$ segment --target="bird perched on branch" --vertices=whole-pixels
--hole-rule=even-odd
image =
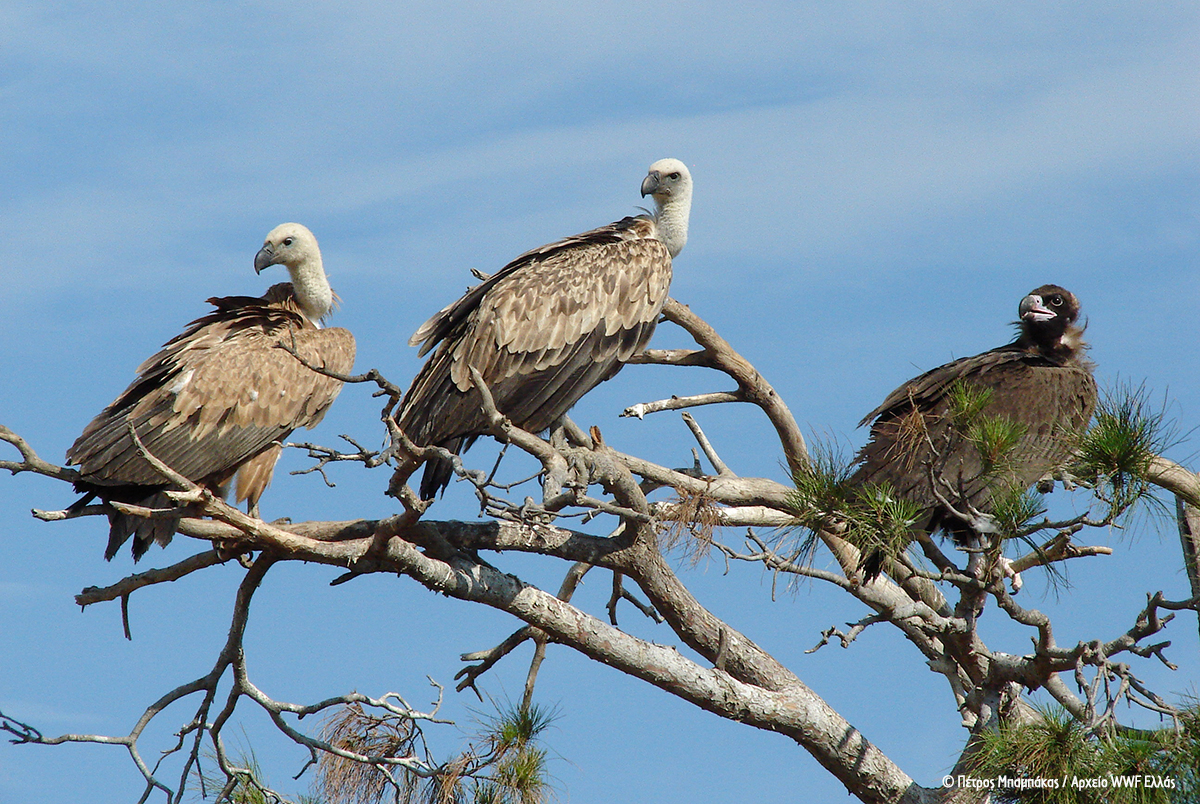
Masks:
[[[424,323],[409,340],[423,356],[436,347],[404,397],[395,419],[407,436],[419,446],[437,445],[459,454],[489,429],[478,390],[473,385],[469,368],[476,368],[493,396],[497,409],[520,428],[536,433],[552,426],[590,389],[615,375],[626,361],[647,346],[669,291],[673,259],[686,244],[693,183],[686,165],[673,158],[653,163],[641,186],[642,195],[654,198],[654,213],[632,217],[528,251],[511,262]],[[420,487],[421,498],[429,500],[448,484],[453,469],[447,461],[435,458],[427,464]],[[392,483],[404,483],[415,467],[401,467]]]
[[[297,427],[313,427],[323,418],[343,384],[302,364],[297,355],[312,366],[343,375],[354,366],[355,340],[346,329],[321,327],[336,298],[328,284],[316,238],[301,224],[287,223],[273,229],[253,261],[256,273],[275,263],[286,267],[292,282],[272,285],[262,297],[233,296],[207,299],[217,309],[196,320],[138,368],[135,381],[91,422],[67,452],[68,464],[80,467],[76,489],[86,496],[72,507],[81,507],[94,497],[154,509],[176,509],[164,492],[172,485],[140,452],[129,428],[131,424],[145,450],[182,476],[223,497],[236,474],[238,502],[248,501],[253,516],[281,453],[283,440]],[[154,541],[165,547],[173,537],[180,513],[150,519],[112,511],[106,558],[111,559],[124,542],[133,534],[133,557],[139,559]]]
[[[1075,442],[1088,425],[1097,402],[1097,389],[1078,319],[1081,305],[1072,293],[1056,285],[1042,285],[1023,298],[1019,305],[1018,337],[1012,343],[935,368],[901,385],[861,421],[860,426],[872,421],[870,439],[856,457],[857,468],[849,479],[850,486],[874,485],[916,505],[919,513],[912,529],[930,534],[940,529],[956,535],[961,541],[972,529],[954,510],[988,513],[1001,495],[1022,492],[1069,459]],[[880,573],[885,550],[877,546],[864,552],[863,572],[867,580]]]

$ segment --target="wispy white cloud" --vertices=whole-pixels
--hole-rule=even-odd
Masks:
[[[691,240],[678,264],[675,287],[767,374],[801,419],[819,431],[843,433],[901,379],[950,357],[993,346],[1003,338],[1019,294],[1051,278],[1081,293],[1104,377],[1132,374],[1172,393],[1184,422],[1196,420],[1197,386],[1186,369],[1188,328],[1196,305],[1200,222],[1200,11],[1193,2],[1059,4],[1024,2],[851,3],[503,2],[473,6],[441,2],[126,2],[119,5],[9,0],[0,5],[0,274],[7,302],[0,318],[0,417],[20,427],[47,456],[59,456],[84,422],[124,386],[136,364],[201,309],[206,295],[255,292],[274,277],[254,277],[249,263],[267,229],[287,218],[313,226],[345,303],[335,318],[359,337],[361,366],[378,366],[402,384],[418,363],[403,341],[416,325],[468,284],[468,266],[489,270],[533,245],[634,211],[643,169],[655,158],[675,155],[691,164],[697,183]],[[740,472],[778,472],[777,458],[744,428],[744,411],[705,411],[706,425]],[[77,685],[122,698],[121,711],[136,714],[147,702],[143,673],[96,681],[126,646],[117,636]],[[314,439],[331,443],[339,431],[377,438],[377,406],[359,389],[347,389]],[[29,523],[30,494],[0,492],[11,529],[3,544],[75,549],[63,531]],[[645,373],[625,373],[584,402],[588,420],[638,398]],[[384,510],[378,479],[352,480],[327,495],[351,516]],[[269,500],[280,515],[327,505],[300,480],[279,474]],[[11,605],[43,590],[24,557],[8,561],[0,598]],[[177,583],[144,604],[146,621],[194,592],[202,599],[211,591]],[[27,699],[21,709],[40,722],[85,728],[94,715],[35,708]],[[736,582],[724,579],[712,591],[747,605],[746,620],[763,619]],[[78,523],[97,562],[104,524]],[[685,457],[690,444],[654,435],[654,450]],[[864,712],[863,732],[891,740],[889,725]],[[710,376],[687,372],[679,387],[713,391]],[[913,773],[936,772],[937,757],[905,761]],[[766,748],[774,764],[793,761],[795,747]],[[649,431],[622,421],[611,425],[613,438]],[[50,654],[26,640],[10,649],[39,659]],[[57,622],[46,618],[30,628],[51,639]],[[656,337],[681,346],[683,337],[664,326]],[[572,799],[599,800],[581,785]],[[61,761],[47,751],[39,770]]]
[[[552,237],[625,213],[638,201],[630,186],[643,163],[669,153],[694,163],[698,179],[696,250],[753,237],[760,257],[827,254],[920,221],[1069,177],[1169,170],[1197,153],[1198,40],[1151,17],[1128,31],[1129,42],[1096,45],[1096,29],[1068,30],[1072,16],[1033,25],[977,7],[951,10],[934,26],[927,17],[871,5],[830,13],[812,6],[759,8],[735,15],[714,5],[690,15],[671,3],[658,6],[662,18],[553,6],[496,6],[489,17],[463,9],[424,14],[366,2],[338,10],[252,5],[238,12],[187,6],[177,13],[149,5],[117,25],[114,11],[92,9],[67,19],[21,5],[10,12],[12,59],[32,61],[44,83],[9,84],[4,93],[30,122],[5,137],[34,162],[65,164],[40,181],[23,174],[4,204],[0,261],[27,288],[73,281],[106,260],[122,261],[121,276],[133,284],[182,257],[185,277],[206,261],[228,259],[279,218],[374,221],[375,239],[390,237],[405,223],[379,217],[396,206],[421,209],[430,238],[491,239],[527,225]],[[80,77],[97,62],[118,77],[110,86]],[[1012,35],[1035,38],[1025,49],[1010,47]],[[27,134],[54,124],[34,148]],[[49,81],[76,75],[47,97]],[[496,35],[498,19],[522,23]],[[1044,45],[1076,37],[1061,53]],[[829,58],[851,47],[861,59]],[[534,240],[517,235],[514,254]]]

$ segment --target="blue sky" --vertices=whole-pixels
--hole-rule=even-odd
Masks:
[[[1143,382],[1185,432],[1200,424],[1200,389],[1194,353],[1200,237],[1200,17],[1196,4],[886,3],[640,3],[340,3],[6,3],[0,9],[0,263],[7,304],[0,319],[0,420],[56,461],[88,420],[124,388],[137,364],[204,310],[207,296],[256,293],[283,274],[255,277],[251,258],[273,225],[295,219],[315,231],[343,305],[333,321],[356,333],[360,368],[377,367],[404,384],[420,366],[407,335],[472,281],[467,269],[493,270],[526,249],[634,213],[645,167],[664,155],[686,160],[696,181],[690,241],[676,263],[672,294],[710,321],[770,379],[811,434],[855,449],[865,438],[856,421],[908,376],[1008,340],[1019,297],[1046,281],[1065,285],[1082,299],[1100,383]],[[61,485],[24,476],[0,480],[0,708],[48,732],[124,733],[160,693],[207,672],[223,639],[239,568],[225,567],[132,598],[134,642],[123,640],[116,605],[78,611],[71,598],[84,586],[112,583],[133,569],[126,554],[106,565],[102,522],[35,523],[28,509],[64,507],[72,498]],[[553,646],[538,691],[562,715],[549,736],[561,798],[576,803],[609,801],[821,800],[845,792],[795,745],[702,712]],[[429,701],[427,675],[451,688],[460,653],[493,646],[519,625],[504,615],[436,597],[403,578],[368,578],[330,589],[331,570],[297,566],[273,570],[255,605],[248,642],[252,678],[276,698],[307,702],[352,689]],[[851,649],[804,654],[823,628],[865,615],[857,603],[808,584],[776,596],[760,571],[713,562],[681,571],[702,601],[777,655],[921,783],[934,783],[954,760],[963,738],[947,689],[893,633],[871,628]],[[1027,598],[1055,616],[1061,643],[1123,632],[1148,591],[1187,597],[1176,536],[1163,517],[1144,516],[1133,533],[1094,534],[1116,554],[1071,568],[1072,588],[1054,593],[1032,578]],[[141,778],[120,748],[46,748],[0,745],[0,800],[9,803],[135,800]],[[614,418],[623,406],[671,394],[727,389],[728,381],[696,371],[631,368],[577,406],[576,421],[601,425],[610,443],[674,466],[688,460],[688,432],[673,413],[635,423]],[[262,504],[266,517],[346,518],[392,514],[384,474],[337,468],[329,490],[314,476],[288,476],[303,461],[288,454]],[[735,472],[781,478],[779,451],[752,409],[699,410],[697,416]],[[1134,666],[1162,692],[1197,690],[1197,627],[1185,614],[1168,630],[1179,672],[1137,660]],[[363,388],[348,388],[312,439],[331,444],[341,432],[377,441],[377,404]],[[248,710],[243,726],[276,787],[292,791],[304,757]],[[483,679],[493,695],[519,697],[528,648]],[[505,556],[497,565],[555,589],[565,565]],[[992,648],[1023,653],[1028,639],[993,616],[982,626]],[[432,513],[441,519],[475,516],[469,497],[454,488]],[[444,712],[470,732],[474,698],[449,692]],[[602,617],[608,582],[594,576],[576,599]],[[200,549],[182,538],[138,566],[163,566]],[[146,745],[162,747],[189,713],[179,708]],[[628,611],[621,624],[649,639],[672,640]],[[687,339],[664,326],[654,344],[683,347]],[[1195,438],[1169,453],[1194,467]],[[447,730],[435,742],[448,752],[462,735]]]

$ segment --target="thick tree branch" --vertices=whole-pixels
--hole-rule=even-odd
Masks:
[[[526,623],[496,647],[463,657],[476,663],[459,673],[462,690],[527,639],[537,643],[523,698],[528,705],[548,642],[560,643],[716,714],[789,736],[864,801],[942,801],[949,793],[920,788],[779,661],[699,603],[661,554],[657,539],[665,521],[698,528],[731,525],[775,527],[794,524],[794,488],[768,479],[736,477],[690,415],[683,415],[717,474],[671,469],[609,449],[597,427],[586,433],[567,421],[546,439],[519,429],[500,414],[478,372],[472,371],[493,436],[532,455],[542,467],[543,502],[508,500],[510,489],[491,473],[467,469],[455,456],[455,471],[475,485],[482,509],[500,519],[489,522],[416,521],[428,504],[414,498],[405,475],[395,490],[406,512],[379,520],[269,524],[250,517],[160,463],[131,435],[146,459],[179,490],[170,496],[200,515],[180,520],[179,533],[214,542],[214,548],[163,569],[136,574],[104,589],[87,588],[76,598],[81,605],[120,599],[124,607],[134,591],[203,570],[229,555],[259,553],[238,593],[229,639],[210,674],[175,689],[150,707],[127,736],[67,735],[57,740],[124,744],[147,781],[144,799],[158,788],[179,799],[137,751],[141,732],[167,705],[199,691],[204,698],[168,755],[184,753],[180,794],[206,734],[231,785],[240,771],[226,757],[220,734],[243,697],[263,708],[281,732],[311,752],[372,765],[396,785],[399,772],[434,776],[439,768],[417,755],[375,757],[303,734],[290,720],[339,704],[385,705],[344,696],[307,707],[274,701],[251,682],[241,647],[251,595],[273,562],[288,560],[322,563],[346,572],[338,581],[373,572],[401,573],[440,593],[507,612]],[[1116,702],[1123,698],[1158,713],[1175,711],[1113,656],[1132,654],[1173,667],[1165,652],[1170,642],[1150,642],[1181,608],[1198,610],[1199,573],[1192,575],[1193,598],[1182,602],[1151,595],[1133,626],[1115,638],[1058,647],[1049,617],[1016,604],[993,566],[999,539],[983,542],[964,571],[929,538],[920,542],[933,570],[908,553],[895,558],[887,576],[864,584],[858,574],[859,548],[845,524],[835,521],[812,535],[837,558],[838,567],[815,569],[803,542],[768,542],[749,531],[744,552],[714,542],[727,559],[761,562],[768,571],[829,582],[861,601],[870,611],[846,630],[826,629],[819,644],[836,637],[847,647],[869,625],[888,622],[900,630],[935,672],[945,676],[965,724],[975,733],[1021,713],[1016,686],[1044,687],[1089,729],[1116,728]],[[634,362],[710,367],[734,378],[739,390],[633,406],[634,415],[715,402],[751,401],[768,415],[792,472],[809,466],[806,446],[791,412],[754,368],[689,309],[669,299],[663,315],[693,335],[701,350],[650,350]],[[574,563],[557,597],[500,572],[477,557],[480,550],[534,552]],[[409,443],[389,415],[399,392],[377,373],[354,379],[376,382],[390,399],[382,414],[393,443],[381,453],[342,454],[307,444],[318,470],[332,460],[355,460],[369,466],[397,456],[406,467],[436,451]],[[1069,522],[1037,524],[1060,529],[1058,537],[1010,563],[1018,571],[1111,551],[1070,542],[1082,528],[1106,524],[1085,515]],[[993,652],[980,638],[975,621],[988,595],[1012,621],[1032,629],[1034,648],[1026,655]],[[1179,495],[1185,554],[1194,566],[1196,522],[1185,502],[1200,503],[1200,478],[1169,460],[1155,457],[1150,467],[1151,480]],[[650,616],[659,615],[700,660],[616,629],[615,609],[621,598],[630,600]],[[574,586],[591,565],[614,572],[608,622],[570,604]],[[15,446],[22,460],[0,462],[12,474],[28,470],[71,483],[74,471],[43,462],[20,437],[0,426],[0,439]],[[617,516],[619,525],[608,538],[556,526],[566,518],[605,515]],[[20,721],[0,718],[0,728],[26,742],[49,742]],[[645,495],[667,485],[679,495],[676,502],[651,504]],[[961,505],[964,519],[987,531],[990,517]],[[219,711],[210,719],[219,681],[233,679]],[[626,590],[623,577],[636,583],[650,603],[642,604]],[[1082,698],[1066,689],[1061,673],[1074,673]],[[947,486],[942,503],[952,507],[955,491]]]
[[[808,467],[810,461],[805,441],[793,416],[782,399],[760,373],[710,326],[686,306],[669,297],[663,309],[663,317],[686,330],[709,355],[711,367],[726,373],[734,379],[748,402],[758,405],[765,413],[775,428],[790,469],[795,472]]]
[[[1200,508],[1188,502],[1182,496],[1176,496],[1177,520],[1185,569],[1191,590],[1193,599],[1200,599]]]
[[[1161,456],[1152,456],[1147,467],[1147,477],[1151,482],[1184,499],[1191,505],[1200,507],[1200,477],[1173,461]]]

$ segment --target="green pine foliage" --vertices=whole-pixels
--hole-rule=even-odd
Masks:
[[[912,528],[920,513],[919,506],[897,496],[889,484],[868,484],[857,490],[854,496],[853,516],[849,521],[845,537],[855,545],[877,547],[887,555],[896,555],[903,551],[912,540]]]
[[[1035,491],[1024,489],[1014,485],[993,491],[991,515],[1004,539],[1012,538],[1020,534],[1029,522],[1044,515],[1047,509],[1043,495]]]
[[[1002,726],[999,730],[980,734],[969,772],[973,779],[995,782],[994,800],[1006,804],[1175,804],[1200,801],[1200,711],[1195,705],[1185,710],[1178,729],[1166,728],[1154,731],[1093,735],[1061,708],[1042,709],[1039,721],[1030,724]],[[1010,780],[1048,780],[1058,783],[1055,787],[1022,787]]]
[[[983,415],[993,395],[992,389],[983,388],[962,380],[957,380],[949,387],[947,396],[952,420],[956,430],[977,449],[988,474],[1000,474],[1008,467],[1007,458],[1025,435],[1026,427],[1003,417]]]
[[[1001,475],[1009,469],[1009,457],[1026,433],[1026,427],[1003,417],[981,416],[967,428],[964,435],[981,456],[987,475]]]
[[[548,782],[547,751],[537,746],[538,737],[553,723],[554,715],[550,710],[534,704],[527,707],[506,707],[485,721],[484,738],[491,743],[495,761],[487,778],[474,781],[472,792],[474,804],[542,804],[550,799],[551,789]]]
[[[954,421],[956,427],[965,432],[977,422],[993,396],[993,389],[983,388],[959,379],[950,385],[947,396]]]
[[[810,466],[793,474],[794,489],[789,503],[795,513],[797,526],[807,530],[808,535],[797,552],[807,557],[816,544],[813,532],[819,529],[832,529],[865,553],[879,548],[889,555],[895,555],[904,550],[912,538],[912,528],[920,513],[919,506],[898,496],[888,484],[849,485],[847,481],[853,472],[849,462],[829,449],[818,444],[814,448],[814,456]]]
[[[1151,459],[1175,443],[1174,429],[1166,424],[1164,412],[1151,407],[1146,389],[1123,385],[1102,394],[1095,413],[1092,426],[1081,439],[1071,471],[1076,477],[1096,483],[1097,490],[1118,513],[1151,496],[1153,488],[1146,478]]]
[[[795,514],[798,525],[812,529],[828,526],[832,521],[843,516],[855,495],[854,490],[846,484],[852,473],[851,465],[843,456],[818,441],[813,444],[810,465],[793,474],[794,491],[791,496],[790,505]]]

